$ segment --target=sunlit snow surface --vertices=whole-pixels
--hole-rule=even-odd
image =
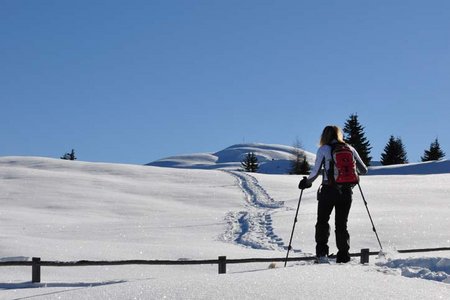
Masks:
[[[2,261],[27,260],[34,256],[47,260],[75,261],[79,260],[164,259],[213,259],[225,254],[228,258],[269,257],[285,257],[299,195],[298,176],[254,174],[241,174],[230,171],[181,169],[113,164],[103,164],[28,157],[2,157],[0,161],[0,212],[1,236],[0,257]],[[289,263],[286,269],[278,262],[275,269],[268,269],[268,263],[227,265],[227,274],[217,275],[217,265],[183,266],[53,267],[42,267],[42,284],[31,284],[31,267],[0,267],[0,299],[131,299],[256,299],[343,299],[450,299],[449,270],[450,251],[413,254],[397,254],[396,249],[450,247],[450,229],[449,174],[433,175],[410,175],[366,176],[361,178],[361,186],[385,251],[386,258],[371,257],[369,265],[360,265],[356,259],[345,265],[312,265],[308,263]],[[314,252],[314,229],[316,210],[316,192],[319,182],[315,182],[312,188],[304,191],[294,237],[292,256],[308,255]],[[380,250],[359,192],[356,187],[349,222],[353,253],[363,248]],[[336,253],[333,230],[330,239],[331,252]]]
[[[305,150],[288,146],[275,144],[253,143],[237,144],[213,153],[198,153],[181,155],[164,158],[155,161],[148,164],[150,166],[154,166],[176,168],[201,169],[210,169],[235,170],[242,169],[241,163],[248,153],[254,153],[258,159],[259,167],[258,173],[269,174],[289,174],[292,167],[292,162],[295,153],[299,151],[304,154],[310,164],[314,164],[315,155]],[[423,163],[415,163],[385,166],[381,166],[381,162],[372,162],[373,166],[370,167],[369,175],[414,175],[437,174],[450,174],[450,160],[442,160]]]
[[[161,159],[147,164],[150,166],[155,166],[177,168],[202,169],[217,169],[234,170],[241,169],[241,162],[248,153],[254,153],[258,160],[260,173],[273,174],[288,174],[291,168],[291,162],[296,152],[301,151],[305,156],[310,164],[314,164],[315,155],[306,151],[289,146],[273,144],[249,143],[251,144],[237,144],[213,153],[200,153],[181,155]]]

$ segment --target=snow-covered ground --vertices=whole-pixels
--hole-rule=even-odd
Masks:
[[[250,143],[248,144],[239,144],[233,145],[227,148],[214,153],[198,153],[174,156],[157,160],[148,164],[150,166],[170,167],[175,168],[202,169],[217,169],[234,170],[241,169],[241,163],[247,154],[251,152],[255,154],[260,165],[259,172],[269,174],[288,174],[291,167],[291,162],[294,157],[294,153],[300,150],[304,153],[310,165],[314,163],[315,155],[306,151],[289,146],[274,144]]]
[[[285,256],[299,195],[298,176],[239,173],[231,170],[180,169],[145,166],[76,162],[34,157],[2,157],[0,161],[0,211],[1,237],[0,256],[1,261],[27,260],[34,256],[47,260],[75,261],[80,260],[167,259],[214,259],[223,254],[229,258],[278,257]],[[251,299],[257,298],[266,299],[450,299],[450,251],[410,254],[398,254],[397,249],[433,247],[450,247],[450,184],[450,173],[427,175],[363,176],[361,184],[387,257],[381,258],[371,257],[369,265],[360,265],[356,260],[349,264],[313,265],[309,263],[289,263],[286,269],[278,262],[275,268],[268,268],[269,263],[231,264],[227,266],[227,274],[217,275],[217,265],[181,266],[42,267],[42,284],[31,284],[31,267],[0,267],[0,299]],[[290,256],[301,256],[313,253],[317,182],[304,192]],[[356,187],[349,222],[353,253],[367,247],[376,252],[379,248],[358,189]],[[331,252],[336,252],[333,233],[330,239]]]
[[[370,175],[415,175],[438,174],[446,174],[450,173],[450,160],[441,160],[439,161],[433,161],[421,163],[412,163],[399,165],[381,166],[375,166],[370,168],[371,170]]]
[[[275,144],[253,143],[248,144],[237,144],[222,150],[215,153],[198,153],[181,155],[163,158],[146,165],[153,166],[176,168],[199,169],[214,170],[212,169],[231,170],[238,170],[242,169],[241,163],[247,154],[252,152],[258,157],[259,167],[258,173],[269,174],[289,174],[294,157],[294,153],[299,150],[303,152],[307,158],[308,162],[312,165],[314,164],[315,154],[289,146]],[[398,165],[383,166],[377,161],[373,161],[370,170],[369,175],[414,175],[437,174],[450,174],[450,161],[446,160],[437,161],[422,163],[414,163]]]

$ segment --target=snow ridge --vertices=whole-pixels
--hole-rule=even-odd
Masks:
[[[237,184],[244,193],[246,202],[245,206],[248,210],[237,212],[230,212],[226,215],[225,219],[228,225],[226,232],[222,235],[221,239],[228,242],[232,242],[255,249],[284,250],[284,241],[274,233],[272,223],[272,215],[276,209],[282,208],[285,202],[276,201],[271,197],[264,188],[260,186],[256,178],[243,172],[231,171],[223,171],[236,178]]]
[[[249,144],[240,144],[234,145],[214,153],[197,153],[180,155],[163,158],[147,164],[149,166],[196,169],[206,169],[211,170],[215,169],[224,170],[239,170],[241,167],[241,163],[247,154],[251,152],[255,154],[258,159],[259,167],[258,173],[271,174],[288,174],[290,169],[293,158],[297,150],[293,147],[275,144],[247,143]],[[315,154],[302,150],[306,156],[310,164],[314,164]]]
[[[386,268],[397,270],[402,276],[412,278],[418,278],[442,282],[446,283],[450,283],[450,259],[446,258],[434,257],[428,258],[419,258],[397,259],[393,259],[388,261],[384,263],[377,263],[378,266],[382,267],[382,271],[386,272]]]

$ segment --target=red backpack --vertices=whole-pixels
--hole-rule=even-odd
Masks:
[[[356,166],[356,161],[353,154],[352,150],[347,144],[343,143],[336,143],[331,145],[331,155],[332,159],[330,163],[330,167],[328,171],[328,179],[331,185],[345,185],[350,186],[358,184],[359,180],[359,177]]]

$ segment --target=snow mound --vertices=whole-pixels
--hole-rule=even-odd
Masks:
[[[285,174],[289,173],[290,164],[294,157],[295,147],[273,144],[250,143],[252,144],[237,144],[215,153],[199,153],[182,155],[165,158],[146,164],[150,166],[178,168],[205,169],[215,169],[236,170],[241,168],[241,162],[248,153],[252,152],[257,156],[260,167],[258,172],[268,174]],[[315,155],[305,151],[304,152],[310,165],[314,163]]]
[[[252,152],[257,156],[260,166],[258,173],[269,174],[289,174],[291,163],[294,157],[295,147],[275,144],[251,143],[245,144],[237,144],[214,153],[201,153],[187,154],[163,158],[147,164],[149,166],[192,169],[209,169],[236,170],[241,169],[241,162],[247,153]],[[368,175],[417,175],[440,174],[446,174],[450,173],[450,160],[441,160],[439,161],[425,162],[386,166],[382,166],[380,162],[374,161],[369,169]],[[309,163],[313,166],[315,158],[315,154],[303,150]]]
[[[385,166],[379,166],[369,167],[369,171],[368,175],[416,175],[439,174],[443,174],[450,173],[450,160],[439,160],[441,161],[436,161],[406,164]]]
[[[385,263],[380,263],[376,264],[383,267],[392,268],[400,270],[402,276],[413,278],[418,278],[449,283],[450,283],[450,259],[446,258],[434,257],[430,257],[426,258],[417,258],[397,259],[391,260]]]

